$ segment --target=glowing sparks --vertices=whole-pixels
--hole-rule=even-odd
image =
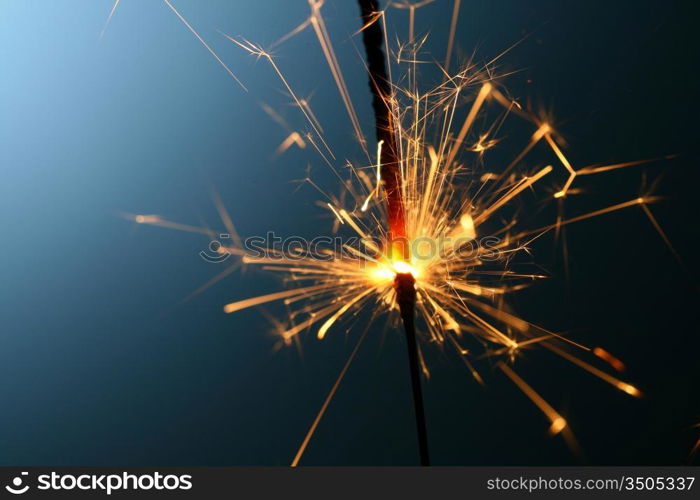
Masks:
[[[555,435],[563,431],[567,424],[566,420],[553,408],[528,384],[508,366],[504,362],[499,362],[498,366],[521,390],[542,412],[550,421],[551,424],[549,430],[550,435]]]
[[[372,198],[378,195],[381,185],[381,153],[384,140],[379,140],[377,147],[376,175],[376,179],[377,179],[375,188],[373,189],[367,197],[361,208],[362,213],[366,211]]]
[[[639,398],[643,396],[642,392],[634,386],[628,383],[622,381],[610,375],[565,351],[556,346],[550,344],[545,347],[566,359],[577,365],[586,371],[606,382],[623,392],[629,395]]]
[[[474,225],[477,226],[488,219],[493,213],[517,196],[526,189],[530,187],[552,171],[552,166],[547,166],[539,171],[533,176],[525,176],[506,192],[499,200],[479,214],[477,218],[474,221]]]
[[[327,290],[330,285],[318,285],[314,286],[304,287],[265,295],[230,303],[224,306],[224,313],[232,313],[244,309],[269,302],[307,294],[311,292],[316,292],[320,290]]]
[[[448,74],[461,0],[455,0],[444,67],[445,80],[432,89],[422,89],[415,76],[416,48],[399,46],[396,65],[409,64],[406,89],[391,81],[392,94],[383,97],[393,125],[391,140],[377,142],[376,159],[359,168],[350,163],[345,172],[335,168],[335,157],[323,135],[323,130],[307,101],[295,92],[270,53],[250,41],[224,36],[243,50],[268,62],[311,129],[304,135],[292,130],[272,108],[265,110],[290,133],[276,151],[280,154],[294,145],[316,152],[341,181],[343,193],[338,198],[309,181],[325,198],[321,205],[335,225],[359,237],[360,244],[324,251],[322,260],[313,256],[292,257],[272,248],[265,257],[248,255],[238,239],[224,251],[241,257],[241,264],[259,265],[286,278],[293,288],[229,303],[223,307],[226,314],[281,300],[290,311],[287,323],[277,331],[285,344],[309,329],[321,340],[333,334],[339,323],[367,308],[373,316],[397,310],[396,276],[410,274],[415,281],[416,301],[423,343],[447,350],[461,359],[470,375],[481,384],[485,382],[473,364],[481,359],[503,357],[496,365],[550,421],[550,435],[561,434],[572,447],[575,441],[566,420],[509,366],[524,349],[543,347],[630,396],[642,397],[642,392],[581,358],[586,355],[620,373],[626,369],[624,363],[601,347],[589,348],[519,317],[508,307],[507,296],[545,277],[540,271],[518,270],[517,255],[531,255],[530,244],[549,231],[623,209],[640,206],[666,244],[678,256],[647,205],[658,199],[649,194],[564,219],[562,211],[553,223],[540,228],[522,227],[516,211],[530,190],[541,205],[548,202],[561,207],[577,189],[571,187],[578,176],[599,174],[643,163],[647,160],[575,169],[560,147],[563,142],[552,126],[507,97],[500,83],[495,84],[492,66],[478,69],[473,63],[453,74]],[[321,13],[322,0],[309,0],[311,14],[308,20],[284,39],[312,26],[360,147],[367,154],[365,139]],[[383,156],[395,155],[399,173],[398,186],[403,201],[405,238],[401,252],[386,226],[387,210],[383,203],[372,203],[389,195],[381,171]],[[482,170],[484,158],[501,141],[499,132],[506,119],[525,120],[527,136],[508,159],[491,171]],[[291,465],[297,465],[360,344],[362,335],[301,445]],[[211,234],[209,230],[167,221],[155,215],[129,216],[137,223]],[[235,80],[239,81],[168,0],[163,0]],[[430,2],[403,2],[393,6],[409,9],[409,42],[413,41],[415,9]],[[524,165],[536,145],[549,156],[529,168]],[[556,172],[568,175],[562,187],[547,184],[556,168],[547,163],[557,164]],[[224,223],[234,235],[234,228],[219,200],[217,207]],[[385,12],[377,12],[362,29],[387,17]],[[422,349],[419,353],[423,375],[430,374]],[[476,130],[481,123],[486,123],[485,130]]]
[[[592,352],[597,356],[606,362],[614,369],[619,372],[624,372],[626,368],[624,363],[604,349],[600,347],[595,347]]]
[[[457,137],[446,162],[449,166],[451,164],[458,152],[478,113],[486,98],[492,90],[492,84],[486,81],[482,86],[472,106]]]
[[[306,144],[302,137],[296,132],[292,132],[280,145],[276,150],[276,154],[281,154],[288,150],[292,145],[297,145],[300,149],[304,149],[306,146]]]
[[[547,142],[555,153],[558,158],[569,174],[569,176],[564,186],[561,190],[554,194],[554,198],[559,198],[564,197],[571,186],[577,174],[566,157],[561,150],[552,137],[551,133],[547,132],[544,136]]]

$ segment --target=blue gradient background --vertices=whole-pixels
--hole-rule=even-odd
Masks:
[[[118,217],[120,212],[159,214],[171,220],[220,228],[210,195],[212,185],[219,191],[241,234],[318,235],[329,222],[314,204],[318,194],[296,183],[310,167],[315,180],[331,180],[316,156],[293,149],[277,160],[271,154],[287,134],[259,109],[265,100],[298,128],[303,124],[270,69],[225,40],[216,29],[267,45],[306,19],[306,1],[172,1],[252,91],[243,92],[161,1],[122,1],[103,39],[98,39],[112,0],[4,0],[0,6],[0,397],[0,465],[171,465],[288,464],[357,336],[334,335],[322,343],[305,337],[301,354],[294,348],[273,352],[272,323],[256,310],[226,317],[220,307],[228,301],[274,290],[278,283],[262,273],[235,274],[190,301],[183,298],[222,269],[197,257],[209,240],[196,235],[135,225]],[[465,1],[456,46],[489,59],[526,34],[531,35],[504,59],[504,68],[522,70],[510,80],[512,92],[556,109],[576,165],[681,153],[672,164],[645,168],[651,178],[666,172],[660,191],[669,199],[653,209],[692,269],[698,240],[695,186],[697,182],[695,75],[690,21],[695,15],[689,2]],[[674,464],[684,462],[698,433],[686,429],[700,418],[698,386],[697,274],[682,271],[641,214],[625,212],[570,231],[571,284],[567,284],[550,242],[542,246],[544,265],[559,277],[518,299],[517,310],[553,329],[581,331],[579,338],[601,344],[629,363],[628,377],[648,393],[644,400],[631,400],[562,361],[532,352],[519,361],[519,371],[568,417],[585,451],[587,464]],[[484,389],[474,384],[459,363],[435,356],[435,373],[425,392],[433,460],[437,464],[563,464],[579,462],[558,439],[548,439],[543,416],[508,382],[484,365],[489,385]],[[407,369],[401,335],[383,330],[381,322],[365,344],[303,459],[308,464],[415,464],[416,457]],[[349,144],[350,125],[313,34],[307,31],[279,48],[279,64],[300,95],[309,95],[331,144]],[[363,127],[370,135],[372,120],[360,42],[350,36],[358,27],[356,2],[330,0],[323,11]],[[430,47],[442,58],[452,4],[440,0],[417,13],[417,30],[431,29]],[[612,176],[594,190],[592,207],[635,196],[642,170]],[[391,11],[402,38],[407,25],[406,11]],[[361,160],[360,152],[350,143],[339,158]]]

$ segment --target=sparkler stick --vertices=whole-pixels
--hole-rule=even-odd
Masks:
[[[401,190],[401,174],[394,133],[394,125],[390,107],[391,91],[391,83],[387,77],[385,58],[382,48],[383,36],[381,25],[377,22],[379,9],[377,0],[358,0],[363,24],[363,41],[367,56],[367,64],[370,79],[369,83],[373,98],[372,102],[375,119],[377,141],[383,144],[380,168],[380,175],[383,180],[388,216],[388,245],[391,259],[397,263],[407,263],[410,256],[406,235],[405,214]],[[424,466],[429,465],[429,457],[426,426],[421,385],[419,355],[414,321],[416,296],[415,279],[411,272],[397,272],[394,282],[397,301],[406,335],[414,405],[419,449],[420,463]],[[394,266],[401,271],[400,266]]]

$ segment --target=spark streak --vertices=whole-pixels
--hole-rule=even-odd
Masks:
[[[341,70],[334,52],[321,12],[321,7],[323,4],[324,0],[309,0],[311,11],[310,23],[313,28],[328,64],[350,119],[357,138],[363,148],[366,152],[365,139],[361,128]]]
[[[240,85],[243,90],[248,91],[246,87],[216,53],[206,42],[200,35],[169,1],[170,0],[163,0],[166,5],[173,11],[180,20],[199,41],[233,79]]]
[[[449,71],[450,64],[454,43],[455,34],[460,7],[461,0],[454,0],[454,4],[450,27],[449,35],[446,53],[444,66],[446,71]]]
[[[115,0],[115,1],[112,8],[102,29],[99,36],[99,39],[102,39],[104,35],[119,4],[121,0]]]
[[[324,139],[322,133],[313,116],[307,109],[308,105],[302,104],[302,101],[292,89],[290,85],[275,62],[271,55],[260,47],[246,40],[239,41],[225,34],[222,34],[229,40],[251,54],[266,59],[285,87],[307,120],[309,124],[330,155],[335,158],[330,148]]]
[[[294,458],[290,467],[297,467],[301,458],[327,409],[330,403],[334,397],[339,387],[355,357],[358,351],[360,346],[365,338],[368,330],[366,330],[359,339],[339,375],[328,394],[324,402],[311,425]]]
[[[567,424],[566,420],[553,408],[528,384],[507,365],[500,361],[497,366],[519,387],[522,391],[542,412],[550,421],[551,424],[549,430],[550,435],[555,435],[563,431]]]

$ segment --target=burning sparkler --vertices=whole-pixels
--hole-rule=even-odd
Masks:
[[[427,2],[399,4],[410,11],[409,41],[391,52],[386,33],[386,12],[379,9],[376,1],[361,0],[363,33],[376,121],[377,149],[368,147],[322,16],[323,0],[309,0],[311,16],[283,40],[310,27],[316,35],[359,144],[369,159],[365,165],[349,165],[339,172],[335,155],[308,103],[295,92],[270,52],[251,41],[227,35],[228,41],[269,64],[307,122],[307,132],[292,131],[278,152],[294,144],[315,150],[321,159],[342,181],[343,195],[336,196],[319,189],[336,227],[350,228],[363,244],[324,251],[320,255],[292,256],[270,247],[264,256],[250,254],[238,238],[218,251],[239,257],[241,263],[284,275],[295,287],[225,304],[225,314],[280,300],[292,309],[287,325],[278,332],[283,343],[290,344],[303,332],[314,331],[318,340],[332,334],[334,325],[363,309],[371,310],[374,318],[385,311],[393,321],[397,310],[406,328],[422,463],[428,464],[427,443],[422,407],[420,374],[427,378],[431,373],[422,351],[432,345],[455,351],[477,383],[485,383],[476,363],[483,358],[500,358],[496,365],[548,419],[550,435],[561,434],[573,448],[576,441],[564,417],[515,372],[511,363],[522,349],[541,346],[629,395],[641,398],[642,391],[595,365],[597,358],[619,373],[626,368],[621,361],[601,347],[590,348],[515,315],[507,305],[506,297],[545,277],[517,265],[518,255],[529,253],[532,242],[551,231],[558,232],[569,224],[628,208],[640,208],[668,245],[668,240],[648,207],[658,198],[649,193],[609,206],[533,229],[524,227],[512,209],[526,191],[535,193],[540,200],[560,204],[577,191],[576,178],[643,164],[651,159],[575,169],[564,153],[555,127],[509,97],[493,67],[497,59],[481,65],[469,60],[455,73],[449,72],[460,1],[454,2],[445,64],[437,66],[444,76],[442,82],[427,91],[419,81],[417,68],[424,38],[414,38],[415,10]],[[492,171],[483,169],[483,156],[502,141],[501,129],[508,120],[518,120],[532,127],[528,141],[509,163]],[[364,338],[362,334],[291,463],[297,465]],[[529,170],[523,161],[537,145],[545,145],[553,163]],[[210,234],[207,230],[171,222],[156,216],[136,215],[135,222]],[[163,1],[237,82],[241,82],[168,0]],[[393,57],[393,64],[405,70],[399,79],[392,78],[391,64],[385,65],[382,44]],[[237,234],[220,201],[216,204],[229,234]],[[546,183],[556,171],[566,175],[564,184]]]

